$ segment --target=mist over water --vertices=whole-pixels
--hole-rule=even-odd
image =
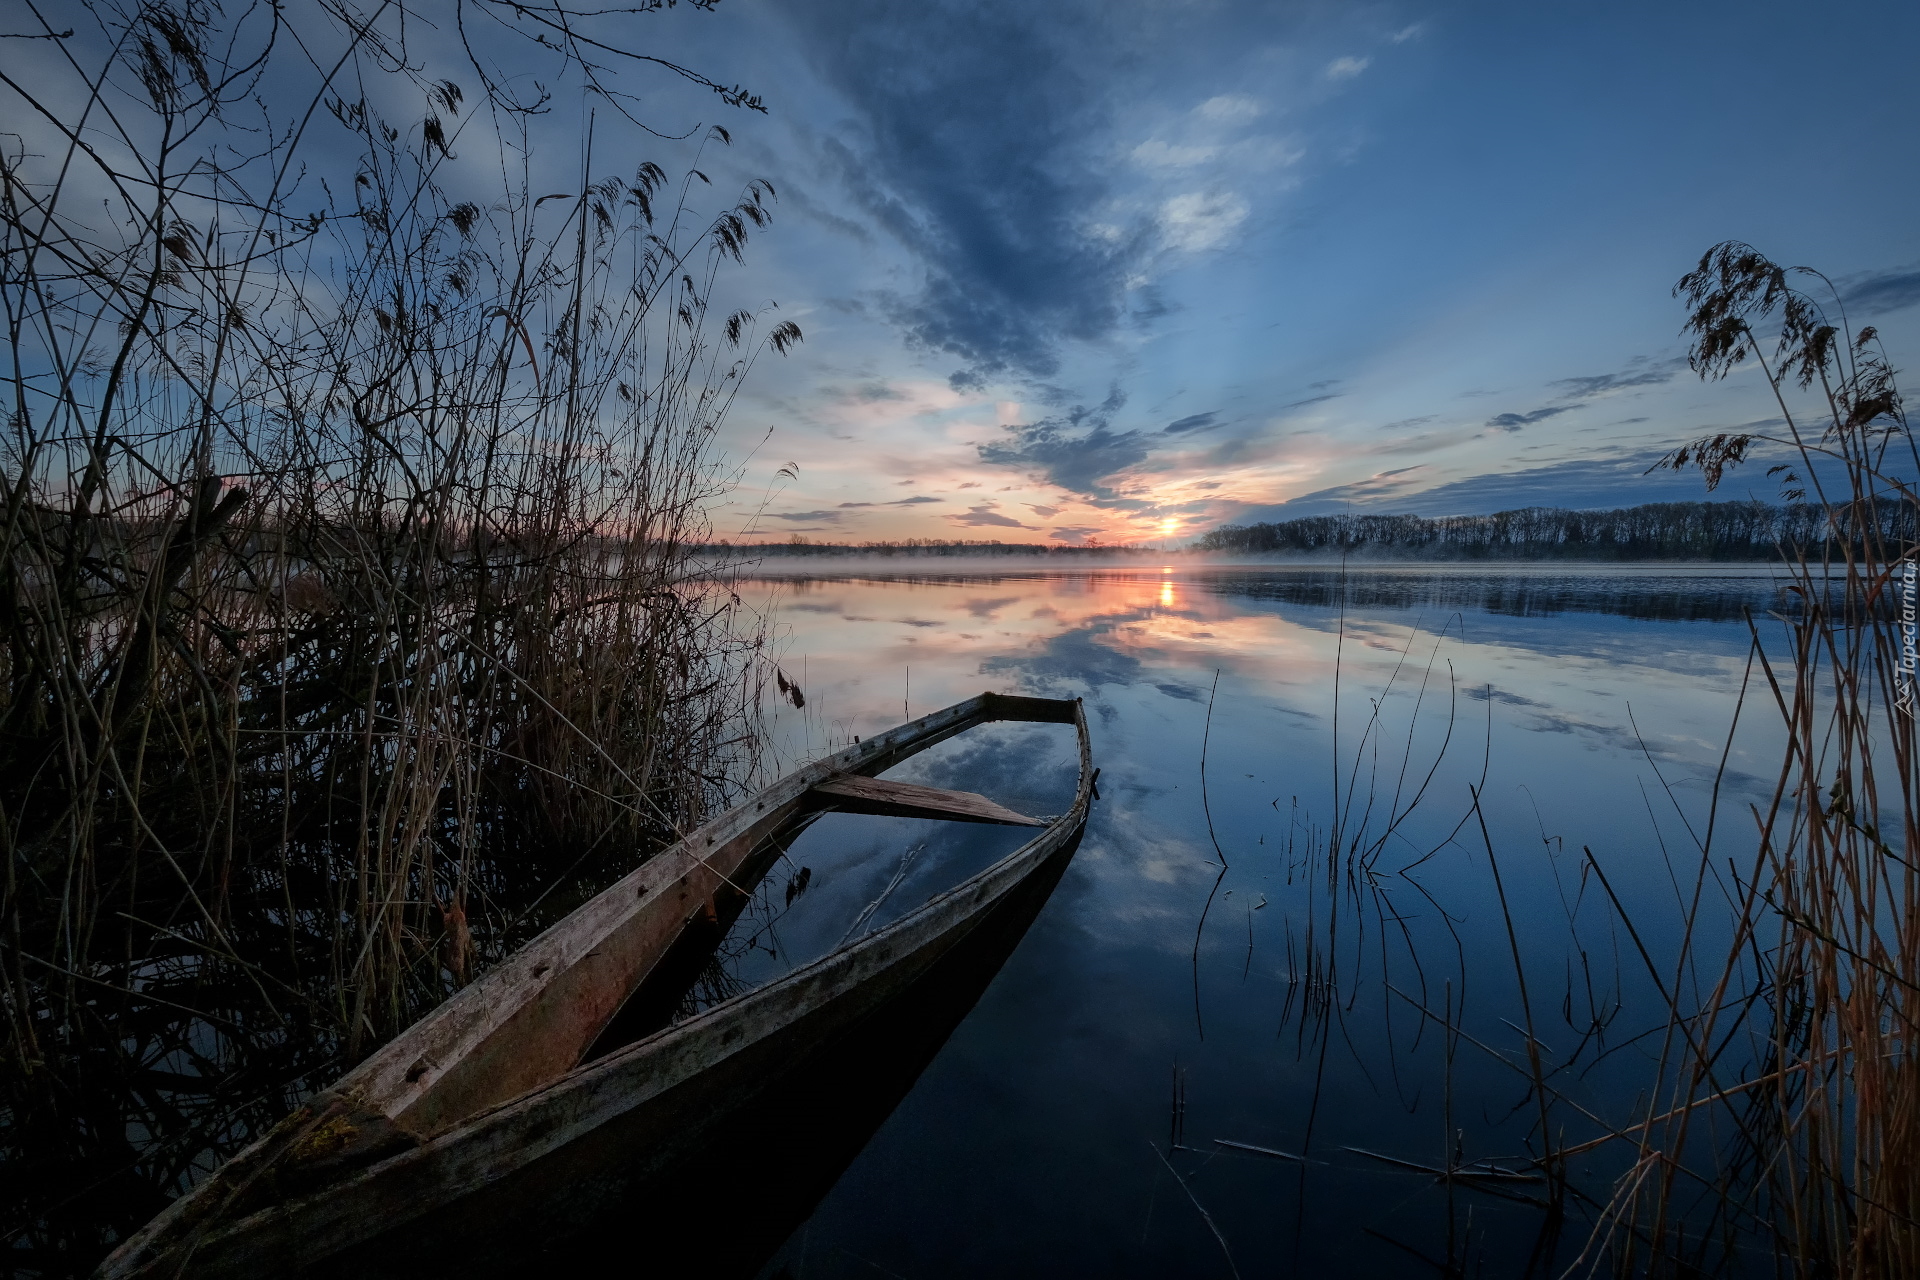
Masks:
[[[765,1275],[1216,1274],[1298,1273],[1359,1276],[1418,1272],[1420,1258],[1519,1274],[1531,1258],[1568,1264],[1586,1240],[1586,1207],[1576,1193],[1557,1232],[1523,1173],[1543,1122],[1563,1150],[1631,1119],[1667,1014],[1592,867],[1664,964],[1710,832],[1717,865],[1752,853],[1751,803],[1766,799],[1780,755],[1747,622],[1784,606],[1766,568],[1197,568],[784,577],[755,584],[784,632],[781,664],[806,693],[805,709],[781,708],[774,735],[789,760],[821,752],[988,689],[1087,699],[1101,794],[1078,855],[1047,907],[979,1004]],[[1046,742],[1007,740],[918,759],[913,780],[971,789],[1039,814],[1069,781]],[[916,823],[888,819],[901,830],[814,828],[793,849],[826,901],[865,902],[899,872]],[[922,847],[896,893],[915,902],[1017,843],[1017,832],[976,829]],[[1632,1153],[1602,1142],[1566,1161],[1573,1187],[1601,1200]],[[1556,1095],[1545,1115],[1529,1087],[1527,1024]],[[1448,1183],[1429,1170],[1472,1166],[1503,1177]]]

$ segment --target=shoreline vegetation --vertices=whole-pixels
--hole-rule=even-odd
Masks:
[[[711,542],[689,549],[704,561],[737,565],[840,560],[1029,560],[1059,564],[1130,563],[1165,559],[1324,564],[1347,558],[1359,563],[1546,562],[1786,563],[1802,549],[1817,548],[1831,537],[1831,551],[1840,553],[1845,538],[1858,550],[1863,543],[1846,516],[1831,524],[1826,507],[1801,501],[1782,505],[1742,500],[1652,503],[1613,509],[1526,508],[1486,515],[1430,518],[1413,515],[1336,514],[1216,529],[1178,548],[1117,544],[1057,545],[979,540],[902,539],[853,542],[812,541],[798,534],[784,542]],[[1910,507],[1884,506],[1876,510],[1870,538],[1881,544],[1917,542],[1920,528]]]
[[[1788,560],[1797,610],[1749,619],[1751,655],[1736,714],[1776,712],[1787,740],[1770,801],[1741,815],[1710,806],[1675,951],[1657,960],[1633,939],[1669,1010],[1639,1119],[1613,1136],[1634,1157],[1606,1200],[1577,1263],[1623,1275],[1748,1274],[1763,1251],[1776,1275],[1886,1277],[1920,1274],[1920,830],[1920,771],[1910,661],[1911,576],[1920,458],[1891,365],[1874,327],[1852,328],[1830,280],[1809,268],[1783,268],[1742,242],[1716,244],[1674,288],[1688,306],[1689,366],[1705,380],[1718,380],[1752,357],[1780,406],[1781,434],[1721,434],[1689,442],[1662,460],[1674,470],[1699,469],[1710,489],[1753,452],[1790,459],[1769,469],[1824,517]],[[1745,820],[1757,834],[1754,851],[1736,860],[1715,847],[1716,823]],[[1547,1133],[1540,1134],[1544,1167],[1565,1168]],[[1551,1085],[1536,1072],[1535,1089],[1544,1099]],[[1608,891],[1623,926],[1635,926]]]
[[[1527,1160],[1546,1184],[1540,1255],[1558,1275],[1892,1277],[1920,1274],[1920,740],[1913,711],[1912,639],[1915,485],[1920,459],[1890,365],[1873,327],[1856,330],[1799,285],[1807,280],[1833,300],[1832,282],[1805,268],[1784,269],[1745,244],[1730,241],[1712,248],[1674,290],[1689,306],[1690,368],[1709,382],[1754,358],[1780,406],[1781,433],[1706,436],[1668,453],[1662,466],[1702,471],[1709,492],[1751,454],[1790,459],[1769,469],[1795,499],[1796,537],[1782,540],[1787,609],[1744,612],[1751,646],[1703,822],[1682,815],[1690,850],[1674,871],[1675,912],[1630,912],[1617,891],[1624,854],[1580,845],[1582,887],[1591,871],[1612,937],[1657,995],[1652,1022],[1637,1018],[1632,1040],[1646,1056],[1635,1099],[1622,1115],[1583,1107],[1580,1082],[1602,1058],[1615,1008],[1594,1020],[1580,1049],[1556,1063],[1538,1039],[1527,986],[1552,968],[1549,958],[1523,949],[1476,787],[1469,812],[1504,919],[1527,1053],[1504,1059],[1528,1088],[1516,1110],[1535,1110]],[[1737,808],[1719,790],[1742,718],[1777,716],[1785,745],[1766,800]],[[1566,1221],[1578,1214],[1585,1226],[1563,1240],[1578,1251],[1568,1266],[1556,1259]],[[1570,952],[1600,954],[1605,938],[1573,929]],[[1576,1178],[1576,1168],[1598,1158],[1613,1172]],[[1349,853],[1345,872],[1356,880],[1367,869]],[[1465,1274],[1450,1244],[1445,1274]],[[1439,1018],[1449,1038],[1460,1033],[1444,1008]],[[1569,1128],[1599,1135],[1570,1142]]]
[[[1636,897],[1629,868],[1652,853],[1551,835],[1537,809],[1541,846],[1501,850],[1484,813],[1488,754],[1451,835],[1395,872],[1381,855],[1424,796],[1456,734],[1450,708],[1433,758],[1409,770],[1415,743],[1382,749],[1382,703],[1410,667],[1414,721],[1439,670],[1439,631],[1420,672],[1412,633],[1384,689],[1369,691],[1356,745],[1334,747],[1336,775],[1329,823],[1304,828],[1317,862],[1295,1016],[1303,1062],[1335,1042],[1343,1018],[1380,991],[1441,1030],[1443,1143],[1419,1161],[1347,1147],[1346,1152],[1431,1174],[1447,1194],[1445,1258],[1420,1254],[1440,1276],[1478,1273],[1473,1215],[1455,1204],[1460,1190],[1524,1200],[1541,1212],[1525,1275],[1650,1277],[1759,1276],[1888,1278],[1920,1275],[1920,736],[1915,727],[1915,485],[1920,458],[1888,360],[1871,326],[1855,331],[1796,285],[1824,276],[1779,266],[1742,243],[1716,245],[1675,290],[1689,305],[1690,367],[1712,381],[1753,357],[1780,404],[1781,433],[1709,436],[1673,450],[1661,465],[1702,471],[1709,491],[1751,454],[1791,459],[1768,471],[1817,500],[1789,510],[1795,537],[1781,539],[1782,608],[1740,610],[1750,642],[1704,814],[1686,805],[1643,740],[1646,764],[1685,829],[1684,845],[1658,838],[1674,897],[1669,908]],[[1469,1161],[1453,1106],[1451,1063],[1463,1044],[1509,1071],[1516,1087],[1508,1115],[1529,1118],[1524,1157]],[[1472,944],[1448,922],[1455,951],[1421,954],[1405,922],[1448,906],[1406,873],[1451,846],[1476,855],[1497,905],[1493,927],[1476,918]],[[1524,1042],[1513,1050],[1463,1017],[1468,947],[1512,970],[1503,1024]],[[1758,719],[1782,730],[1777,769],[1751,804],[1722,793],[1738,730]],[[1568,926],[1565,957],[1527,937],[1534,922],[1508,893],[1542,867],[1557,883]],[[1627,1088],[1595,1106],[1594,1081],[1613,1069]],[[1185,1096],[1176,1066],[1170,1151],[1178,1147]],[[1396,985],[1386,938],[1406,939],[1404,986]],[[1229,869],[1218,839],[1219,873],[1199,917],[1203,930]],[[1267,1152],[1304,1165],[1313,1149],[1311,1118],[1295,1153]],[[1200,931],[1192,952],[1196,1019],[1200,1012]],[[1560,856],[1578,849],[1576,877],[1561,878]],[[1611,982],[1588,965],[1613,952]],[[1406,892],[1424,903],[1408,914],[1393,895]],[[1349,576],[1339,575],[1342,638]],[[1484,686],[1489,742],[1495,689]],[[1230,1268],[1229,1238],[1214,1231]]]
[[[0,138],[0,287],[9,418],[0,449],[0,1224],[9,1274],[76,1275],[293,1107],[555,919],[741,794],[759,767],[761,702],[774,680],[763,630],[722,571],[692,560],[728,473],[715,434],[756,357],[801,341],[791,322],[718,305],[726,270],[770,218],[774,189],[758,181],[727,197],[648,158],[664,145],[604,94],[559,182],[532,154],[550,90],[489,79],[494,55],[539,59],[553,86],[655,64],[567,5],[290,6],[149,1],[86,9],[88,29],[42,42],[54,56],[0,76],[14,133]],[[486,52],[424,46],[480,9],[488,15]],[[729,141],[717,125],[671,153],[692,159]],[[739,110],[758,100],[669,66]]]
[[[1401,560],[1521,560],[1778,562],[1832,540],[1837,552],[1843,540],[1860,547],[1851,512],[1834,525],[1825,506],[1801,502],[1779,505],[1743,500],[1651,503],[1616,509],[1586,510],[1534,507],[1480,516],[1427,518],[1411,515],[1339,514],[1216,529],[1190,544],[1195,552],[1237,555],[1357,556]],[[1917,533],[1912,509],[1888,506],[1875,512],[1870,538],[1880,543],[1913,542]]]

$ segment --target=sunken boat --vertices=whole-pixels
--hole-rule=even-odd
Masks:
[[[872,738],[797,770],[647,860],[431,1012],[186,1193],[107,1258],[96,1275],[110,1277],[419,1274],[423,1258],[441,1257],[471,1272],[474,1259],[526,1258],[530,1238],[562,1237],[703,1183],[692,1201],[723,1203],[726,1221],[755,1217],[734,1186],[708,1181],[716,1149],[757,1115],[789,1115],[795,1087],[810,1096],[858,1062],[878,1085],[875,1048],[889,1046],[897,1059],[883,1074],[890,1085],[861,1090],[854,1108],[874,1114],[849,1148],[844,1124],[810,1175],[785,1178],[787,1211],[765,1222],[798,1220],[884,1118],[1037,915],[1078,845],[1095,787],[1087,725],[1079,700],[1043,699],[986,693]],[[691,973],[711,952],[796,836],[825,813],[842,812],[1036,828],[1013,852],[876,930],[850,937],[816,961],[676,1021],[673,1014]],[[1046,818],[1023,815],[972,792],[946,791],[876,776],[950,737],[994,721],[1074,725],[1079,779],[1067,812]],[[780,1242],[742,1235],[735,1252],[762,1255]]]

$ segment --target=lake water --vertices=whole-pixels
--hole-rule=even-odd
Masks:
[[[754,583],[780,631],[781,665],[806,693],[772,724],[785,765],[989,689],[1087,700],[1101,793],[1075,861],[1016,952],[902,1102],[762,1274],[770,1277],[1046,1275],[1421,1275],[1447,1263],[1503,1276],[1574,1259],[1591,1213],[1624,1165],[1620,1144],[1600,1144],[1568,1161],[1575,1192],[1558,1227],[1525,1176],[1445,1181],[1422,1169],[1475,1167],[1524,1175],[1543,1123],[1563,1148],[1640,1114],[1665,1016],[1620,912],[1663,966],[1708,840],[1718,867],[1754,847],[1749,804],[1764,803],[1780,764],[1772,707],[1750,653],[1749,614],[1771,636],[1778,586],[1767,568],[1207,568],[1184,564],[1153,570],[787,577]],[[1018,831],[984,828],[920,839],[912,822],[836,817],[809,830],[792,852],[814,880],[784,935],[737,961],[749,982],[837,940],[827,923],[897,880],[889,911],[1017,845]],[[1072,791],[1065,742],[1031,727],[957,740],[899,776],[976,790],[1026,812],[1057,813]],[[1553,1095],[1545,1106],[1530,1088],[1528,1024]]]

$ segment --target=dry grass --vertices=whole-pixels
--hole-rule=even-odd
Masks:
[[[107,22],[99,67],[70,66],[74,105],[41,114],[0,160],[0,221],[10,405],[0,526],[0,841],[6,851],[0,979],[11,1261],[30,1270],[66,1270],[121,1234],[326,1074],[370,1049],[602,882],[707,814],[754,768],[760,639],[726,580],[693,564],[707,500],[725,483],[711,441],[756,352],[800,340],[788,323],[757,339],[755,315],[707,318],[719,270],[766,219],[771,189],[756,182],[716,217],[695,218],[684,185],[589,133],[571,194],[539,199],[521,112],[489,96],[463,117],[458,89],[391,71],[398,36],[370,22],[304,32],[339,62],[299,63],[284,13],[144,4]],[[449,196],[455,144],[500,150],[491,195]],[[358,155],[299,181],[314,118]],[[49,86],[17,68],[0,77],[17,109]],[[387,121],[367,102],[415,101],[414,119]]]
[[[1281,1019],[1299,1017],[1295,1051],[1321,1061],[1342,1019],[1377,986],[1438,1030],[1445,1157],[1418,1162],[1358,1153],[1434,1173],[1448,1195],[1443,1274],[1466,1274],[1472,1230],[1458,1219],[1457,1190],[1522,1199],[1540,1210],[1539,1233],[1522,1274],[1651,1276],[1780,1275],[1888,1280],[1920,1273],[1920,838],[1914,721],[1920,683],[1901,661],[1920,594],[1920,550],[1904,540],[1920,512],[1912,482],[1920,464],[1892,374],[1872,328],[1853,332],[1793,286],[1797,278],[1741,245],[1718,246],[1680,286],[1691,309],[1694,369],[1715,378],[1747,358],[1761,359],[1787,427],[1781,436],[1715,436],[1674,451],[1667,465],[1701,467],[1711,484],[1750,455],[1778,459],[1786,499],[1821,513],[1821,523],[1784,549],[1787,609],[1752,621],[1752,657],[1735,727],[1772,705],[1785,751],[1768,799],[1742,814],[1726,809],[1717,783],[1705,826],[1686,824],[1699,860],[1664,856],[1677,896],[1678,921],[1633,920],[1600,856],[1565,861],[1543,825],[1544,864],[1499,851],[1481,807],[1486,767],[1461,821],[1432,852],[1395,871],[1374,865],[1387,836],[1419,805],[1453,735],[1453,714],[1431,765],[1411,768],[1412,748],[1379,749],[1381,690],[1349,761],[1335,749],[1334,825],[1302,832],[1312,874],[1305,934],[1285,941],[1295,975]],[[1422,956],[1391,897],[1421,886],[1406,873],[1457,840],[1483,855],[1505,935],[1478,939],[1512,963],[1516,1053],[1465,1032],[1466,942],[1450,928],[1423,937],[1440,951]],[[1462,1160],[1454,1097],[1454,1056],[1463,1043],[1521,1084],[1529,1179],[1543,1195],[1477,1180],[1482,1170]],[[1516,872],[1557,879],[1571,944],[1562,982],[1538,920],[1515,915]],[[1544,1049],[1552,1005],[1579,1043],[1561,1055]],[[1389,1069],[1415,1059],[1420,1040],[1398,1045],[1388,1004]],[[1653,1022],[1626,1029],[1642,992],[1658,997]],[[1603,973],[1607,954],[1643,969],[1643,979]],[[1309,1099],[1304,1144],[1311,1144],[1320,1090]],[[1754,836],[1725,851],[1743,818]],[[1638,1095],[1624,1116],[1604,1100]],[[1292,882],[1293,831],[1283,851]]]
[[[1619,1137],[1638,1148],[1582,1261],[1626,1275],[1768,1272],[1798,1276],[1893,1277],[1920,1273],[1920,1079],[1913,1046],[1920,1024],[1920,852],[1910,674],[1900,670],[1903,566],[1916,550],[1883,539],[1890,507],[1912,518],[1917,460],[1893,377],[1871,328],[1853,332],[1795,287],[1797,278],[1741,244],[1715,248],[1679,286],[1690,306],[1694,369],[1715,378],[1749,356],[1761,360],[1788,425],[1783,437],[1712,437],[1675,452],[1672,465],[1700,465],[1711,483],[1758,444],[1789,452],[1785,481],[1827,512],[1824,545],[1789,548],[1793,612],[1753,622],[1758,668],[1786,732],[1787,750],[1769,804],[1753,809],[1758,851],[1744,864],[1715,856],[1709,828],[1681,951],[1654,980],[1674,1001],[1655,1088],[1647,1092],[1646,1114]],[[1734,909],[1730,944],[1709,951],[1703,937],[1727,935],[1716,916],[1725,901]],[[1781,330],[1773,358],[1762,356],[1756,326]],[[1819,408],[1815,427],[1795,407],[1809,396]]]

